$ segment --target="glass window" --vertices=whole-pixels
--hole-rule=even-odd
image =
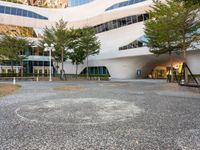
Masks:
[[[104,25],[105,31],[106,31],[110,30],[108,28],[108,23],[105,23],[105,27]]]
[[[114,9],[118,8],[120,4],[116,4],[115,6],[114,4],[112,9]]]
[[[22,9],[17,9],[17,15],[22,16]]]
[[[69,6],[76,6],[88,3],[94,0],[69,0],[68,4],[69,2]]]
[[[15,8],[11,8],[11,14],[16,15],[16,13],[17,9]]]
[[[113,29],[113,25],[112,22],[108,22],[108,28],[109,30]]]
[[[122,18],[121,20],[122,26],[128,25],[127,24],[127,18]]]
[[[45,19],[45,17],[40,16],[42,15],[37,15],[37,18],[40,19]]]
[[[4,6],[0,6],[0,13],[4,13],[5,6],[4,8]]]
[[[99,26],[95,26],[96,33],[97,33],[101,32],[99,30]]]
[[[132,17],[130,16],[128,17],[127,18],[127,25],[132,24]]]
[[[119,7],[122,7],[127,5],[127,2],[121,2],[119,5]]]
[[[42,16],[40,15],[37,15],[37,18],[40,19],[46,19]]]
[[[104,31],[102,32],[107,31],[105,25],[105,24],[100,25],[102,26],[102,31]]]
[[[33,18],[37,18],[37,14],[36,13],[32,13],[33,17]]]
[[[46,18],[40,15],[36,16],[40,19],[46,19]]]
[[[140,2],[147,1],[145,0],[129,0],[127,1],[121,2],[113,5],[109,7],[104,11],[106,11],[118,8],[123,7],[130,5],[132,5]]]
[[[22,16],[25,16],[26,17],[28,13],[26,10],[23,10],[22,12]]]
[[[140,22],[144,20],[143,17],[143,15],[138,15],[138,22]]]
[[[139,41],[138,42],[138,47],[143,47],[143,42]]]
[[[26,16],[31,17],[33,16],[32,13],[33,12],[28,11],[28,15]]]
[[[48,20],[48,18],[43,16],[41,16],[42,19],[47,20]]]
[[[113,28],[117,28],[118,26],[117,20],[113,20]]]
[[[100,33],[101,32],[103,31],[102,26],[103,25],[99,25],[98,27]]]
[[[98,33],[110,30],[124,26],[129,25],[135,23],[139,21],[144,21],[144,16],[146,20],[147,19],[149,18],[149,14],[142,14],[140,15],[135,16],[130,16],[126,17],[111,21],[105,23],[100,25],[95,26],[94,28],[96,31],[96,33]]]
[[[135,0],[130,0],[129,3],[129,5],[131,5],[135,3]]]
[[[137,17],[136,16],[132,16],[132,23],[134,23],[138,22],[137,19]]]
[[[149,14],[144,14],[144,20],[148,20],[149,18]]]
[[[120,47],[119,46],[119,50],[123,50],[137,48],[146,46],[145,41],[146,41],[148,40],[144,37],[146,36],[143,36],[141,37],[127,45]],[[146,39],[147,40],[142,40],[142,39]]]
[[[5,12],[6,14],[10,14],[10,7],[5,7]]]
[[[36,13],[33,13],[33,12],[18,8],[13,7],[9,7],[3,6],[0,5],[0,13],[2,13],[14,15],[28,17],[43,19],[48,20],[48,18],[40,15]]]

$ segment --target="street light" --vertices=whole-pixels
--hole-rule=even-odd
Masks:
[[[51,72],[52,74],[51,69],[51,52],[54,51],[55,51],[54,44],[50,44],[50,46],[46,43],[44,44],[45,50],[44,48],[45,53],[47,51],[49,51],[49,81],[52,81]]]

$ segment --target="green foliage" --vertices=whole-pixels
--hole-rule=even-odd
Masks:
[[[55,27],[47,28],[45,28],[44,33],[43,39],[40,43],[41,47],[45,48],[43,47],[44,43],[46,43],[49,45],[54,42],[55,47],[55,51],[53,55],[56,61],[62,63],[62,69],[60,70],[63,70],[63,63],[66,59],[70,58],[72,60],[72,64],[74,64],[78,67],[79,64],[83,63],[86,57],[90,55],[94,55],[99,53],[100,45],[99,41],[98,41],[93,28],[87,27],[86,27],[82,29],[67,29],[67,23],[62,20],[60,20],[56,25]],[[73,50],[73,53],[68,52],[70,48],[71,49]],[[63,74],[62,72],[62,76],[63,78]]]
[[[100,45],[99,41],[98,41],[94,31],[92,28],[86,27],[87,28],[79,29],[75,29],[71,30],[71,36],[70,41],[71,41],[69,45],[69,49],[73,49],[73,53],[69,53],[69,57],[72,61],[72,64],[76,64],[78,65],[82,63],[84,63],[83,62],[87,56],[92,55],[98,54],[99,53]]]
[[[77,30],[72,30],[71,33],[71,41],[69,47],[69,48],[73,50],[73,52],[70,52],[69,55],[69,59],[71,59],[73,65],[76,65],[83,64],[83,60],[84,62],[86,55],[85,57],[85,53],[81,48],[80,46],[81,42],[80,44],[80,40],[82,36],[82,34],[83,34],[81,29],[75,29]]]
[[[192,43],[197,41],[195,37],[199,35],[198,30],[200,28],[199,24],[199,20],[197,18],[197,12],[198,10],[196,6],[193,6],[189,8],[187,7],[182,3],[177,2],[174,0],[170,0],[172,1],[167,1],[166,3],[162,3],[158,1],[154,2],[155,3],[151,11],[149,11],[151,18],[145,24],[146,28],[145,29],[145,33],[148,40],[147,45],[150,49],[151,52],[158,55],[168,53],[170,54],[175,51],[180,51],[184,52],[184,56],[187,49],[187,48],[192,47]]]
[[[97,38],[95,34],[95,30],[92,28],[88,27],[84,27],[82,30],[82,35],[80,39],[80,45],[79,45],[82,50],[85,51],[87,56],[98,54],[100,49],[100,43]]]
[[[9,35],[4,35],[0,40],[0,50],[1,58],[6,59],[12,60],[21,61],[27,57],[24,55],[24,51],[29,48],[30,48],[31,44],[33,44],[28,41],[28,40],[20,38],[8,36]]]
[[[177,38],[176,33],[175,31],[174,33],[174,29],[176,25],[176,24],[174,21],[174,10],[171,9],[176,9],[175,6],[172,7],[164,4],[160,2],[155,2],[155,4],[152,8],[152,10],[148,13],[150,13],[151,19],[146,22],[145,25],[146,26],[145,30],[146,38],[148,39],[147,41],[147,45],[150,49],[151,52],[157,55],[168,53],[170,54],[173,52],[171,51],[176,51],[177,49],[175,42]]]
[[[186,56],[186,51],[188,48],[192,48],[196,49],[195,45],[192,43],[198,43],[199,41],[198,37],[200,36],[200,32],[198,31],[200,28],[200,22],[198,14],[199,14],[199,10],[197,6],[195,5],[188,7],[180,3],[176,3],[180,5],[177,6],[177,11],[174,13],[177,14],[175,20],[177,25],[176,26],[175,30],[177,31],[178,43],[177,45],[179,46],[181,50],[184,54],[184,59]]]
[[[200,7],[200,1],[198,0],[176,0],[179,2],[184,2],[186,5],[187,6],[191,7],[189,6],[193,5],[199,5]]]
[[[65,22],[61,19],[62,20],[58,20],[60,21],[56,23],[55,27],[52,26],[51,28],[45,28],[44,33],[43,40],[39,42],[42,48],[45,42],[46,43],[49,45],[52,43],[54,44],[55,48],[55,52],[53,54],[54,57],[57,62],[61,62],[62,66],[61,67],[61,79],[64,79],[64,61],[68,58],[67,55],[67,50],[70,40],[70,30],[67,29],[67,22]]]
[[[73,52],[71,53],[69,53],[69,57],[71,60],[73,62],[71,63],[76,65],[76,73],[77,75],[78,66],[79,64],[83,64],[83,60],[84,61],[86,57],[87,59],[89,55],[94,55],[99,53],[100,46],[100,42],[98,41],[96,36],[95,33],[94,29],[89,27],[86,27],[82,29],[72,29],[71,32],[71,37],[70,41],[71,41],[68,48],[73,50]]]
[[[49,45],[52,43],[54,43],[55,47],[55,51],[53,55],[56,61],[61,62],[66,60],[67,58],[67,54],[65,50],[66,47],[68,47],[69,41],[69,33],[70,31],[66,29],[67,24],[68,23],[63,21],[63,20],[59,20],[61,21],[57,22],[55,27],[47,28],[47,26],[44,30],[43,34],[43,38],[40,42],[40,48],[41,46],[44,50],[44,43],[47,43]]]

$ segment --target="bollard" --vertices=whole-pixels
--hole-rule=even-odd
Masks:
[[[16,83],[16,80],[14,76],[13,78],[13,85],[17,84]]]
[[[39,80],[38,75],[36,78],[37,83]]]

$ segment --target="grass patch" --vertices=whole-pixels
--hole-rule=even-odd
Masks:
[[[77,87],[61,87],[57,88],[54,88],[54,90],[68,91],[72,91],[81,90],[83,88]]]
[[[12,93],[16,91],[22,87],[19,85],[6,84],[0,83],[0,96],[4,96]]]
[[[164,83],[160,85],[161,90],[162,89],[173,90],[178,90],[179,86],[178,83]]]

